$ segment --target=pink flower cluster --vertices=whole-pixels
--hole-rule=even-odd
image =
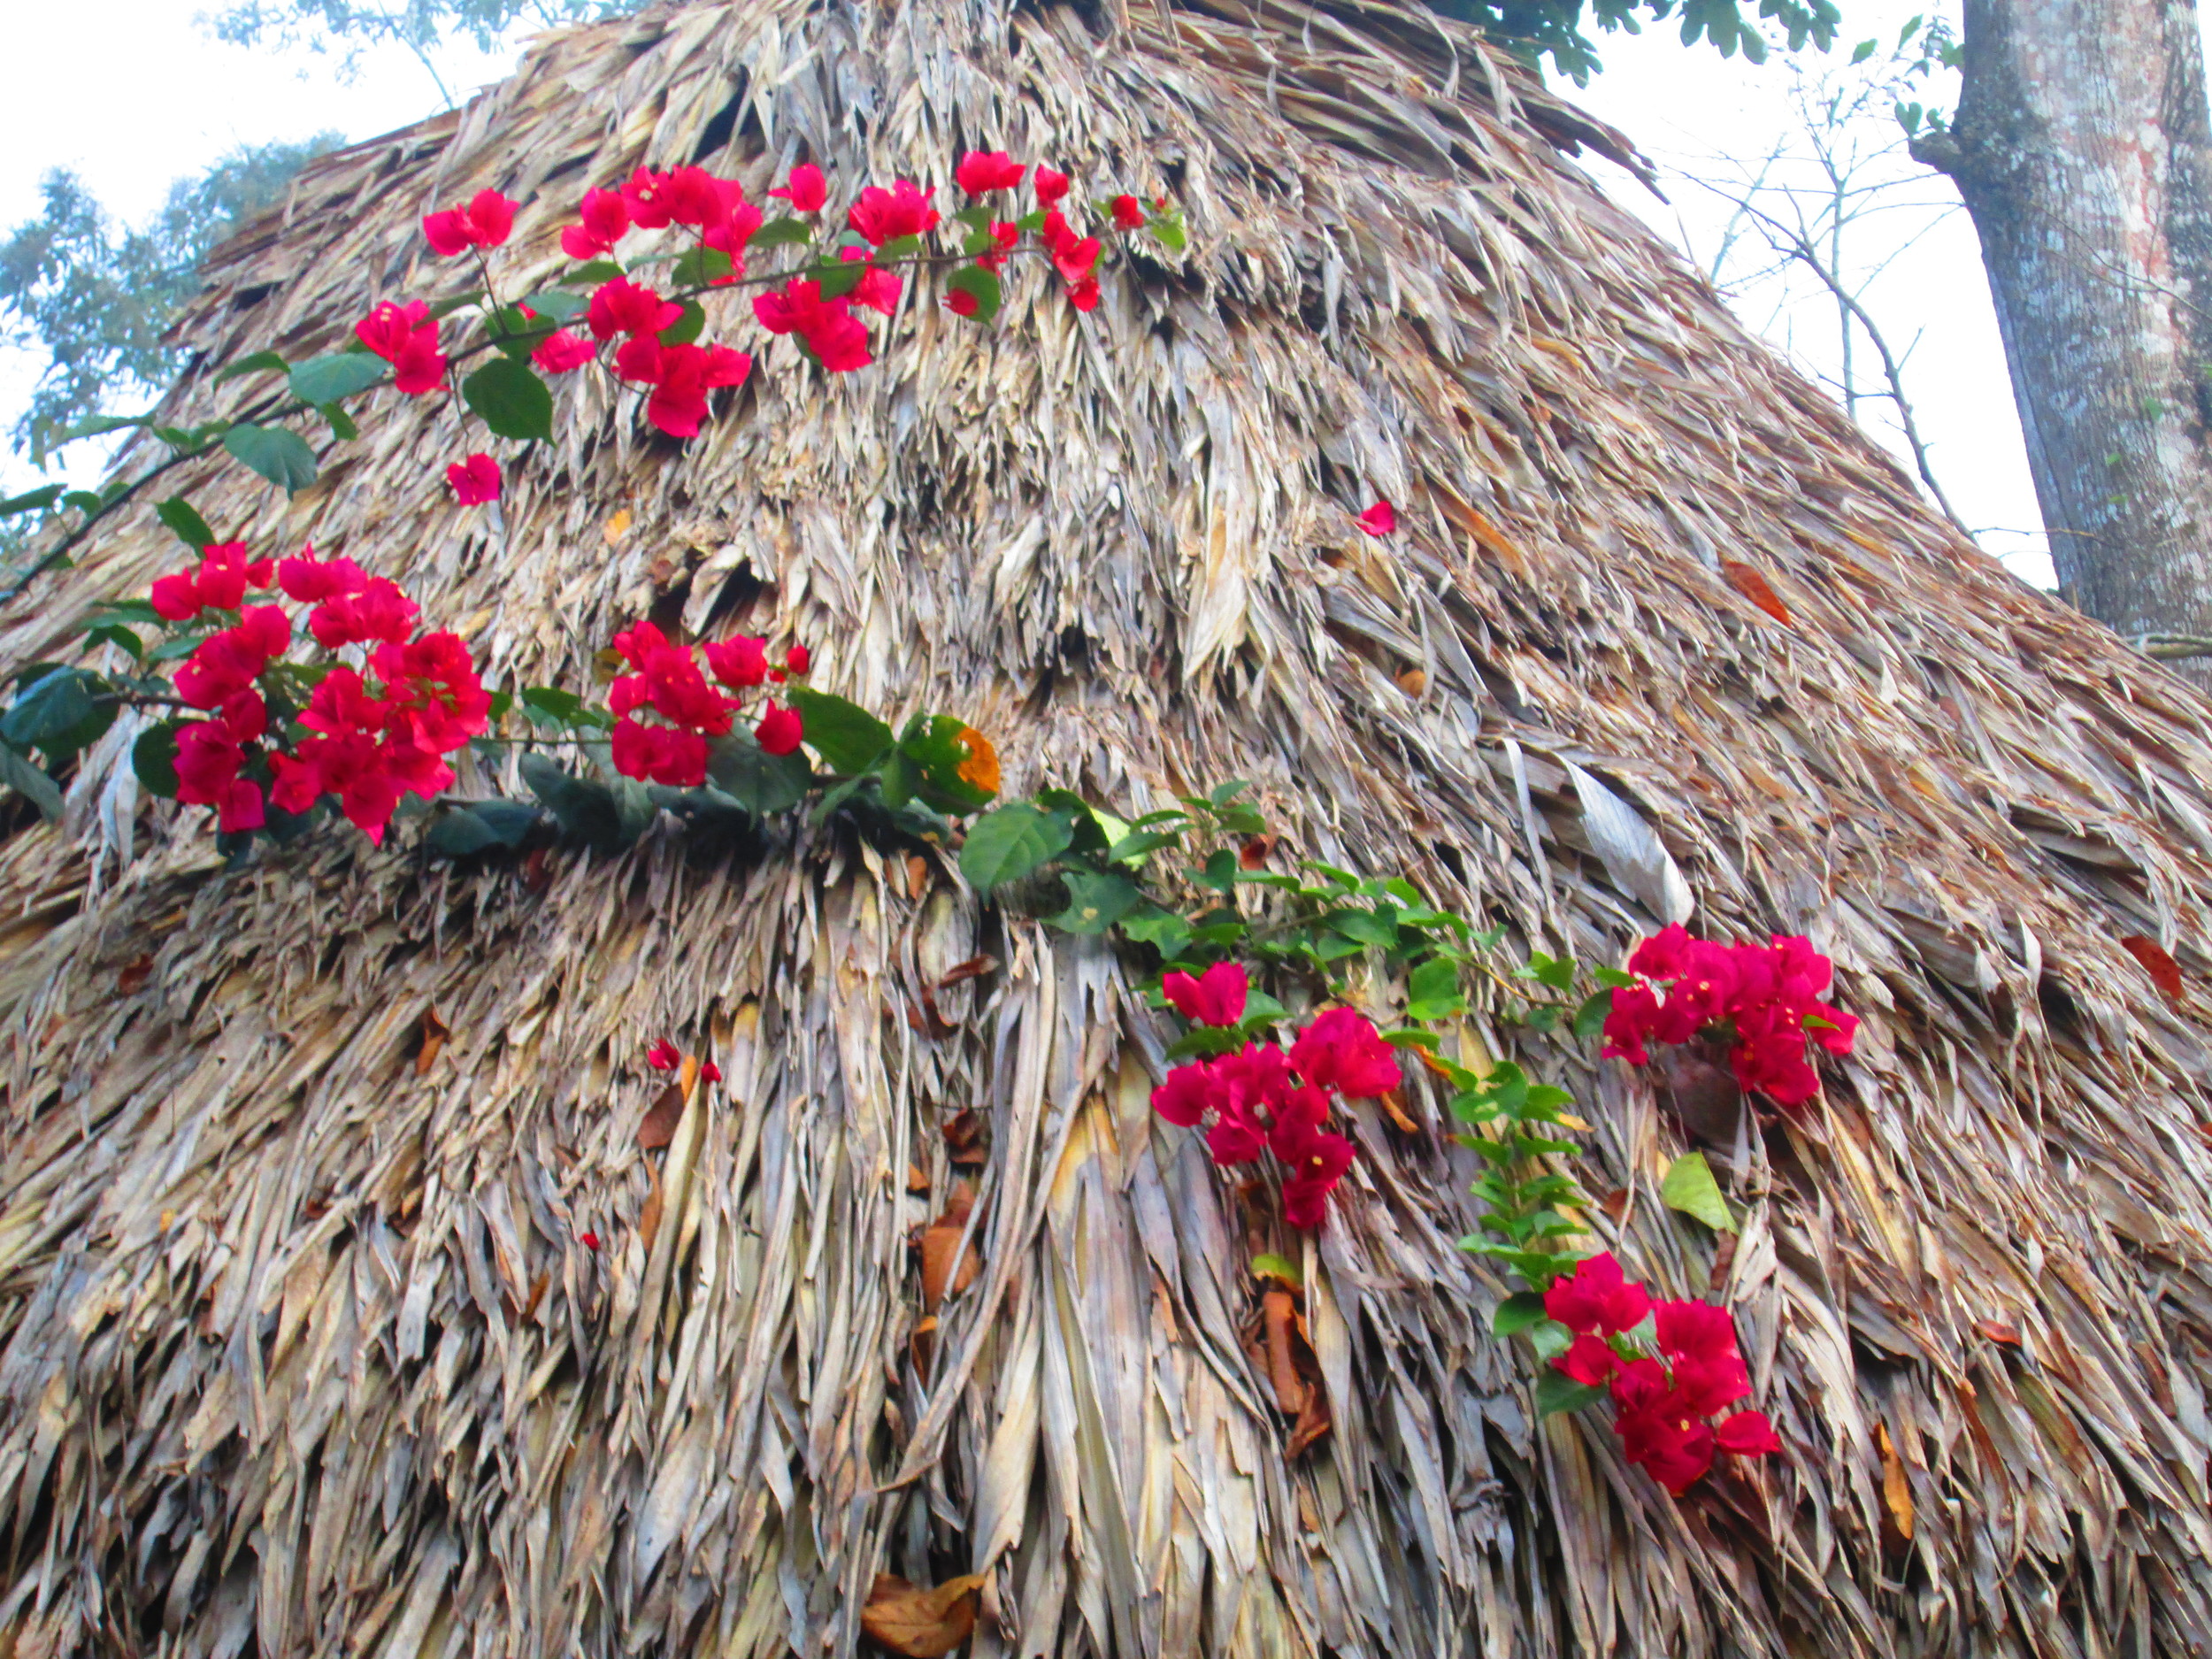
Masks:
[[[165,621],[195,623],[207,611],[238,612],[238,621],[203,640],[175,673],[177,696],[210,717],[177,728],[178,800],[216,808],[224,832],[246,832],[264,826],[268,804],[299,814],[327,793],[373,841],[380,840],[403,794],[431,795],[452,784],[454,774],[442,757],[487,729],[489,702],[463,642],[451,633],[415,634],[419,610],[390,580],[369,576],[349,559],[317,560],[311,550],[281,561],[246,559],[242,543],[207,547],[198,569],[160,578],[150,600]],[[364,672],[341,661],[315,678],[298,725],[309,733],[288,749],[270,735],[266,677],[292,644],[293,619],[279,604],[249,605],[246,597],[273,584],[287,598],[309,606],[308,633],[327,650],[364,646]]]
[[[393,365],[395,388],[405,396],[419,396],[435,389],[442,381],[449,361],[439,347],[438,326],[425,302],[414,301],[403,306],[388,301],[377,305],[354,326],[357,337],[368,350]]]
[[[609,703],[618,720],[611,733],[613,764],[624,776],[674,787],[695,787],[705,782],[710,738],[730,732],[741,700],[724,695],[703,674],[692,647],[672,642],[651,622],[641,622],[614,635],[614,648],[634,671],[614,680]],[[770,667],[764,639],[741,635],[703,646],[708,671],[723,685],[742,693],[807,671],[810,657],[803,647],[792,647],[782,670]],[[764,752],[787,756],[797,748],[804,733],[802,718],[795,709],[768,701],[753,731]],[[649,724],[639,717],[644,711],[658,718]]]
[[[1649,1042],[1684,1044],[1706,1033],[1729,1041],[1731,1065],[1742,1089],[1761,1091],[1784,1107],[1801,1105],[1818,1093],[1818,1079],[1806,1055],[1809,1038],[1834,1055],[1849,1053],[1859,1020],[1819,999],[1832,979],[1832,964],[1801,936],[1774,936],[1770,945],[1723,945],[1691,938],[1678,924],[1642,942],[1627,964],[1639,982],[1615,989],[1603,1029],[1603,1055],[1647,1064]]]
[[[1325,1218],[1327,1199],[1355,1158],[1353,1142],[1324,1128],[1331,1112],[1333,1090],[1352,1099],[1376,1096],[1399,1086],[1401,1075],[1395,1053],[1365,1018],[1348,1009],[1330,1008],[1313,1018],[1286,1053],[1273,1042],[1248,1042],[1239,1051],[1172,1070],[1150,1096],[1153,1108],[1170,1123],[1191,1128],[1212,1118],[1206,1142],[1215,1162],[1225,1165],[1252,1162],[1271,1150],[1284,1170],[1284,1217],[1292,1225],[1317,1229]],[[1233,964],[1218,964],[1195,977],[1181,972],[1164,975],[1162,991],[1179,1012],[1206,1026],[1233,1027],[1241,1020],[1249,994],[1246,971]]]
[[[1758,1410],[1736,1410],[1716,1423],[1707,1421],[1750,1394],[1749,1376],[1738,1348],[1733,1322],[1725,1310],[1700,1300],[1655,1301],[1644,1285],[1626,1280],[1617,1260],[1608,1252],[1584,1260],[1544,1293],[1547,1315],[1574,1333],[1572,1344],[1552,1365],[1578,1383],[1608,1388],[1616,1407],[1615,1425],[1630,1463],[1641,1465],[1677,1496],[1709,1472],[1717,1452],[1755,1456],[1780,1451],[1782,1446],[1768,1417]],[[1653,1323],[1653,1354],[1632,1336],[1648,1317]]]

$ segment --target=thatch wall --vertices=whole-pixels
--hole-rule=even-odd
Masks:
[[[2212,1345],[2203,980],[2212,857],[2212,705],[1950,534],[1888,462],[1562,157],[1585,127],[1453,25],[1348,1],[1094,12],[933,0],[867,5],[680,4],[553,40],[465,111],[319,163],[283,212],[227,249],[186,333],[211,354],[325,349],[372,300],[432,285],[415,216],[485,185],[539,199],[502,269],[541,270],[564,205],[634,164],[703,157],[760,188],[803,150],[841,177],[948,174],[971,143],[1052,158],[1087,186],[1165,188],[1190,211],[1188,262],[1118,269],[1087,320],[1032,280],[987,334],[910,303],[880,366],[825,387],[780,345],[734,408],[680,451],[592,387],[565,392],[558,443],[513,470],[501,519],[450,505],[439,475],[462,442],[449,414],[397,407],[290,503],[233,473],[186,484],[214,521],[271,550],[310,539],[403,580],[498,673],[582,685],[611,628],[652,608],[807,639],[830,686],[881,708],[955,708],[998,739],[1013,790],[1057,781],[1131,814],[1179,787],[1250,776],[1300,851],[1417,878],[1546,948],[1609,959],[1653,923],[1654,878],[1597,850],[1608,796],[1655,827],[1717,936],[1803,929],[1834,956],[1864,1035],[1806,1122],[1741,1149],[1727,1178],[1748,1219],[1733,1255],[1655,1201],[1656,1175],[1685,1143],[1644,1076],[1526,1048],[1589,1102],[1595,1233],[1671,1292],[1724,1298],[1788,1451],[1673,1502],[1622,1461],[1599,1418],[1531,1422],[1526,1363],[1486,1334],[1499,1282],[1459,1251],[1470,1171],[1422,1100],[1417,1135],[1370,1116],[1333,1223],[1302,1255],[1335,1431],[1299,1458],[1240,1337],[1254,1294],[1237,1210],[1194,1141],[1146,1110],[1161,1033],[1114,955],[983,910],[950,870],[810,830],[750,857],[659,833],[634,853],[466,870],[332,832],[226,872],[201,824],[135,801],[119,734],[88,766],[58,832],[15,816],[1,849],[0,1654],[771,1655],[847,1651],[872,1575],[988,1572],[979,1655],[2188,1654],[2212,1632],[2203,1380]],[[909,1343],[921,1301],[907,1236],[949,1190],[943,1119],[972,1105],[988,1119],[974,1283],[945,1304],[926,1378]],[[0,617],[7,662],[45,653],[73,616],[175,562],[145,514]],[[664,1150],[640,1149],[647,1042],[672,1033],[723,1068]],[[910,1018],[922,984],[982,949],[1003,970],[939,995],[951,1036]],[[2171,949],[2188,987],[2170,1007],[2120,938]],[[245,410],[254,388],[199,372],[180,408]],[[1376,493],[1402,503],[1403,532],[1370,542],[1349,518]],[[1792,626],[1746,599],[1731,560],[1770,581]]]

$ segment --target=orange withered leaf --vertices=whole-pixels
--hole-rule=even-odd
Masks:
[[[2170,1002],[2178,1002],[2184,993],[2185,986],[2180,968],[2173,957],[2154,940],[2140,934],[2129,934],[2120,938],[2118,942],[2141,964]]]
[[[968,1640],[976,1623],[979,1591],[985,1579],[980,1574],[963,1575],[930,1588],[918,1587],[895,1575],[879,1572],[862,1613],[863,1632],[889,1651],[910,1659],[941,1659]]]
[[[1739,561],[1723,559],[1720,564],[1723,572],[1731,585],[1758,608],[1786,626],[1794,626],[1793,616],[1763,574],[1753,566]]]

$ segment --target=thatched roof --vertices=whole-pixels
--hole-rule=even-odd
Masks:
[[[443,495],[461,426],[437,409],[393,408],[290,503],[235,472],[186,484],[216,524],[271,550],[309,539],[402,579],[497,672],[582,685],[611,629],[655,606],[814,643],[824,684],[880,708],[954,708],[997,739],[1012,790],[1061,782],[1129,815],[1179,787],[1249,776],[1300,851],[1417,879],[1546,949],[1609,960],[1657,920],[1657,833],[1716,937],[1809,931],[1866,1027],[1806,1121],[1714,1154],[1748,1219],[1732,1253],[1655,1194],[1683,1135],[1643,1074],[1524,1044],[1586,1103],[1594,1233],[1666,1291],[1724,1299],[1788,1450],[1672,1500],[1623,1462],[1601,1413],[1532,1422],[1527,1360],[1486,1334],[1501,1282],[1461,1251],[1471,1170],[1423,1100],[1421,1133],[1362,1118],[1361,1156],[1318,1242],[1248,1239],[1202,1148],[1147,1110],[1162,1037],[1131,961],[982,908],[943,859],[906,862],[831,830],[795,830],[758,862],[659,832],[634,852],[464,868],[333,830],[227,872],[197,820],[135,801],[119,732],[88,764],[58,831],[17,816],[0,850],[6,1156],[0,1171],[0,1654],[841,1653],[873,1575],[988,1574],[977,1654],[2185,1654],[2212,1632],[2204,1379],[2212,1351],[2203,947],[2212,879],[2212,704],[1985,558],[1561,152],[1603,137],[1454,25],[1360,1],[1130,8],[687,4],[553,39],[463,112],[332,157],[223,256],[186,334],[217,362],[271,343],[303,357],[375,298],[429,288],[415,216],[485,185],[530,197],[507,271],[549,266],[551,227],[580,190],[641,163],[703,157],[758,189],[803,150],[842,177],[948,174],[963,148],[1000,145],[1188,206],[1188,261],[1117,269],[1088,319],[1033,280],[990,334],[910,303],[879,366],[825,386],[780,344],[737,407],[680,451],[597,389],[566,391],[560,442],[516,467],[495,527]],[[1334,1430],[1302,1455],[1243,1341],[1252,1247],[1301,1249]],[[910,1232],[951,1190],[943,1121],[970,1106],[987,1120],[973,1283],[947,1302],[918,1373]],[[73,618],[175,560],[145,512],[0,617],[9,663],[48,653]],[[663,1150],[641,1148],[647,1042],[669,1033],[721,1064]],[[921,986],[982,950],[1003,967],[937,995],[951,1035],[910,1016]],[[255,385],[201,371],[180,408],[244,410]],[[2123,937],[2170,949],[2187,983],[2170,1006]],[[1376,493],[1402,503],[1404,531],[1375,543],[1350,518]]]

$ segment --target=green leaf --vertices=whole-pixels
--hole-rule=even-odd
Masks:
[[[285,358],[275,350],[261,350],[219,369],[213,377],[213,382],[218,384],[235,377],[259,372],[286,373],[288,366]]]
[[[165,799],[174,799],[179,787],[174,764],[177,749],[177,720],[165,720],[146,729],[134,741],[132,753],[133,769],[142,787],[152,795]]]
[[[704,331],[707,319],[703,307],[695,300],[684,302],[681,313],[677,321],[660,333],[659,339],[664,346],[688,344],[697,340]]]
[[[218,537],[202,516],[182,496],[173,496],[162,501],[156,509],[157,518],[169,528],[195,553],[218,542]]]
[[[472,291],[430,303],[427,314],[434,319],[441,319],[457,311],[480,303],[485,297],[480,292]]]
[[[100,495],[91,491],[74,490],[65,493],[61,498],[61,505],[89,513],[96,512],[106,504]]]
[[[81,420],[68,429],[64,435],[65,441],[104,434],[121,430],[143,427],[150,425],[150,417],[144,415],[126,417],[95,415]]]
[[[820,297],[826,301],[847,296],[856,289],[867,274],[869,265],[864,261],[855,260],[824,264],[810,267],[810,273],[818,283]]]
[[[851,776],[869,771],[893,745],[894,733],[887,724],[843,697],[794,685],[787,693],[790,703],[803,717],[805,741],[833,771]]]
[[[1116,841],[1106,851],[1105,857],[1108,863],[1139,864],[1154,850],[1179,845],[1181,832],[1174,830],[1134,830]]]
[[[313,357],[291,368],[288,380],[293,396],[304,403],[318,406],[336,402],[368,388],[384,378],[387,365],[381,358],[362,352],[343,352]]]
[[[1407,1018],[1425,1021],[1447,1018],[1464,1011],[1468,999],[1461,993],[1457,962],[1438,956],[1412,970],[1409,980],[1409,1000]]]
[[[1072,816],[1064,811],[1047,812],[1029,803],[1017,801],[982,816],[970,827],[959,858],[963,875],[979,893],[987,894],[1002,884],[1022,878],[1068,849],[1073,837]]]
[[[555,288],[537,291],[528,296],[523,303],[540,314],[558,325],[564,325],[586,313],[589,305],[589,296],[563,289]]]
[[[1398,929],[1394,910],[1386,915],[1372,910],[1341,909],[1329,913],[1321,919],[1333,931],[1363,945],[1389,948],[1396,943]]]
[[[1738,1227],[1702,1151],[1690,1151],[1674,1161],[1668,1170],[1660,1187],[1660,1198],[1665,1205],[1697,1219],[1717,1231],[1734,1233]]]
[[[1088,803],[1074,792],[1056,787],[1041,788],[1034,799],[1037,804],[1047,809],[1064,810],[1071,816],[1075,832],[1070,850],[1079,854],[1104,854],[1111,838],[1124,832],[1120,821]]]
[[[1601,1036],[1605,1021],[1611,1010],[1613,993],[1609,988],[1595,992],[1579,1006],[1572,1019],[1572,1031],[1578,1040],[1587,1042]]]
[[[1187,245],[1187,237],[1180,209],[1164,213],[1156,212],[1149,219],[1148,228],[1158,242],[1171,251],[1182,252]]]
[[[978,265],[964,265],[947,279],[948,290],[971,294],[977,303],[970,319],[979,324],[991,322],[998,314],[1002,305],[1002,288],[996,273]]]
[[[63,805],[62,794],[53,780],[26,756],[5,745],[0,745],[0,782],[13,787],[35,804],[42,816],[50,820],[59,818]]]
[[[675,283],[683,287],[701,287],[733,275],[734,266],[731,256],[723,250],[702,247],[694,249],[677,258],[672,267],[671,275]],[[665,330],[662,336],[664,343],[684,343],[669,340]]]
[[[1576,965],[1572,958],[1554,957],[1541,952],[1532,952],[1526,966],[1517,972],[1516,977],[1532,979],[1555,991],[1564,993],[1571,988]]]
[[[1244,1045],[1245,1039],[1236,1029],[1195,1025],[1169,1045],[1164,1053],[1168,1059],[1180,1059],[1194,1055],[1216,1056],[1235,1052]]]
[[[923,237],[916,234],[890,238],[876,248],[872,256],[873,262],[879,265],[912,257],[923,250]]]
[[[339,403],[333,403],[318,406],[316,412],[326,421],[335,439],[349,442],[359,437],[359,429],[357,424]]]
[[[299,434],[285,427],[267,426],[250,422],[236,422],[223,435],[223,447],[237,460],[291,495],[314,482],[319,470],[313,450]]]
[[[780,757],[766,755],[749,729],[741,725],[710,742],[708,772],[713,783],[747,810],[762,817],[794,807],[805,796],[812,783],[812,771],[804,755],[798,751]]]
[[[145,649],[143,641],[136,633],[119,623],[103,623],[87,629],[86,637],[88,644],[111,643],[126,651],[135,660],[142,659]]]
[[[1499,1304],[1494,1315],[1492,1329],[1499,1337],[1509,1337],[1547,1319],[1548,1316],[1542,1296],[1533,1292],[1523,1292],[1509,1296]]]
[[[426,850],[442,856],[457,857],[472,855],[501,844],[489,826],[465,807],[443,813],[426,833],[423,845]]]
[[[21,751],[38,747],[57,763],[97,740],[117,717],[119,704],[111,698],[95,702],[94,691],[105,689],[104,680],[81,669],[63,668],[49,672],[28,686],[0,721],[0,739]]]
[[[1535,1390],[1535,1405],[1540,1417],[1580,1409],[1606,1397],[1606,1388],[1579,1384],[1563,1372],[1548,1367],[1540,1376]]]
[[[1171,962],[1181,954],[1191,940],[1191,927],[1183,917],[1156,905],[1144,905],[1126,912],[1118,924],[1124,934],[1133,940],[1155,946]]]
[[[65,492],[66,486],[56,483],[0,501],[0,517],[14,516],[33,511],[50,511],[60,501]]]
[[[995,794],[961,777],[961,769],[972,760],[965,723],[956,717],[941,714],[911,720],[899,740],[899,753],[912,764],[910,789],[925,802],[941,811],[962,813],[976,811],[988,803]],[[1082,827],[1083,812],[1071,810],[1071,823]]]
[[[621,838],[621,816],[612,792],[603,784],[578,778],[545,756],[527,753],[520,759],[519,769],[523,780],[553,814],[564,832],[598,848],[618,846]]]
[[[806,219],[788,216],[769,220],[756,229],[747,244],[751,249],[772,248],[777,246],[804,243],[813,239],[814,228]]]
[[[1140,901],[1141,894],[1134,882],[1118,874],[1102,875],[1071,869],[1064,876],[1070,894],[1070,906],[1061,913],[1046,918],[1049,924],[1071,933],[1102,934]]]
[[[1262,991],[1255,989],[1248,991],[1244,1017],[1238,1028],[1249,1037],[1288,1018],[1288,1010],[1274,997]]]
[[[526,363],[513,358],[496,357],[465,379],[461,388],[465,403],[498,435],[517,440],[550,439],[552,433],[552,397],[546,382]]]
[[[554,687],[529,687],[519,692],[519,701],[526,716],[534,725],[549,729],[589,728],[601,725],[597,712],[575,694]]]
[[[1433,1049],[1439,1042],[1435,1033],[1417,1028],[1398,1028],[1379,1033],[1385,1041],[1396,1047]]]
[[[1261,1253],[1251,1258],[1251,1271],[1256,1277],[1277,1279],[1294,1288],[1302,1285],[1302,1277],[1295,1266],[1285,1257],[1272,1253]]]

